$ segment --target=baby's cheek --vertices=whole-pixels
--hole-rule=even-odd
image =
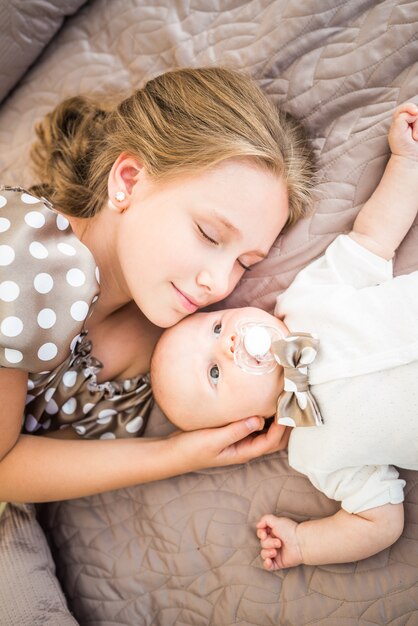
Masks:
[[[281,387],[276,377],[271,374],[264,375],[265,379],[259,387],[259,402],[262,412],[260,413],[264,416],[270,416],[275,414],[276,410],[278,397],[281,391]]]

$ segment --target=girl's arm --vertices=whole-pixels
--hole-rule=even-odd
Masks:
[[[388,260],[392,258],[394,253],[412,225],[418,210],[418,106],[413,103],[403,103],[394,112],[388,138],[392,153],[382,178],[376,189],[369,200],[364,204],[355,221],[350,236],[361,245],[372,252]]]
[[[17,441],[22,425],[22,421],[27,391],[27,374],[23,371],[6,368],[0,368],[0,461],[10,451]]]
[[[264,516],[257,525],[257,533],[262,547],[261,554],[266,569],[272,570],[295,566],[301,564],[316,565],[357,561],[377,553],[394,543],[402,533],[404,520],[403,504],[387,504],[355,514],[351,514],[342,509],[332,516],[326,518],[299,523],[289,519],[268,515]]]
[[[26,435],[21,435],[13,447],[0,462],[0,500],[23,502],[39,502],[80,497],[161,479],[205,468],[246,462],[251,459],[284,448],[280,440],[286,428],[273,424],[267,432],[254,437],[249,435],[263,427],[264,420],[254,417],[219,428],[177,434],[164,439],[90,440],[72,441]],[[2,406],[9,405],[3,396]]]

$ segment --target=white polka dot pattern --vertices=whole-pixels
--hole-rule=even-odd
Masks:
[[[62,231],[66,230],[69,226],[69,222],[67,218],[60,214],[58,214],[56,219],[56,223],[57,227],[60,231]]]
[[[52,276],[47,273],[40,273],[35,276],[34,281],[34,286],[36,291],[41,294],[47,294],[52,290],[54,282]]]
[[[0,366],[23,368],[30,372],[50,371],[69,356],[71,339],[79,336],[93,300],[99,293],[99,287],[96,277],[96,265],[90,251],[73,235],[68,219],[55,211],[45,203],[24,190],[4,187],[0,189]],[[52,405],[48,408],[55,410],[56,406]]]
[[[47,404],[45,408],[45,411],[50,415],[52,415],[58,413],[59,409],[59,408],[56,402],[52,398]]]
[[[76,382],[77,374],[75,371],[69,371],[64,374],[63,378],[63,382],[65,386],[70,388],[74,386]]]
[[[75,398],[71,398],[62,406],[62,410],[67,414],[72,414],[76,410],[77,402]]]
[[[57,245],[57,249],[63,254],[67,255],[68,256],[72,256],[76,255],[76,249],[72,246],[70,244],[64,243],[58,243]]]
[[[23,330],[23,325],[22,321],[18,318],[14,316],[11,316],[3,319],[0,325],[0,332],[7,337],[15,337],[21,334]]]
[[[45,308],[38,313],[37,320],[39,326],[44,329],[49,329],[55,324],[56,320],[56,315],[53,310],[49,308]]]
[[[130,433],[135,433],[139,431],[142,427],[144,423],[144,420],[142,416],[138,415],[126,425],[126,431]]]
[[[33,415],[29,414],[28,414],[25,419],[25,428],[28,432],[32,432],[36,431],[39,427],[39,423]]]
[[[11,224],[9,220],[6,218],[0,218],[0,232],[5,232],[9,229]]]
[[[112,432],[106,432],[106,433],[101,434],[99,438],[102,440],[108,440],[115,439],[116,437],[116,435]]]
[[[19,286],[13,281],[9,281],[5,280],[0,285],[0,299],[6,302],[11,302],[17,299],[19,295],[20,291]]]
[[[25,413],[34,417],[36,421],[28,420],[26,431],[34,427],[44,430],[55,430],[72,426],[79,437],[111,439],[121,437],[125,438],[141,436],[153,403],[151,389],[148,376],[139,376],[121,381],[110,381],[98,384],[96,376],[102,365],[91,353],[92,344],[88,339],[87,331],[83,331],[75,344],[73,352],[64,363],[48,375],[33,375],[33,387],[29,395]]]
[[[9,348],[5,348],[4,353],[5,361],[5,365],[3,366],[7,367],[16,364],[20,364],[23,360],[23,356],[22,352],[19,351],[14,349]]]
[[[30,211],[25,215],[24,219],[27,225],[31,227],[36,229],[40,228],[45,225],[45,218],[43,214],[41,212],[37,211]]]
[[[84,274],[80,269],[76,268],[73,268],[68,271],[66,275],[66,279],[69,285],[76,287],[82,286],[85,282],[86,278]]]
[[[70,312],[71,316],[74,320],[79,321],[84,321],[87,316],[89,307],[87,302],[82,301],[78,301],[71,305]]]
[[[0,188],[0,366],[21,368],[29,371],[27,403],[25,409],[24,430],[29,433],[43,432],[71,427],[82,437],[108,439],[139,436],[143,430],[152,405],[152,395],[149,383],[143,377],[100,384],[96,382],[96,373],[101,367],[90,353],[91,345],[87,340],[83,325],[99,296],[99,271],[90,252],[73,234],[68,220],[42,201],[22,190]]]
[[[57,354],[58,350],[57,346],[53,343],[52,342],[48,342],[44,344],[38,349],[38,358],[43,361],[49,361],[53,359]]]
[[[35,241],[30,244],[29,249],[30,254],[36,259],[43,259],[47,258],[48,254],[48,250],[47,249],[42,243]]]
[[[37,198],[25,192],[21,194],[21,201],[26,204],[36,204],[40,203],[40,200]]]
[[[10,246],[6,244],[2,245],[0,245],[0,266],[5,266],[9,265],[13,262],[15,258],[15,254],[14,249]]]
[[[56,390],[54,387],[50,387],[45,393],[44,395],[47,402],[49,402],[53,396]]]

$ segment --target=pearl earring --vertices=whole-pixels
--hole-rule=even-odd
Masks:
[[[126,194],[122,191],[117,191],[114,196],[117,202],[122,202],[126,199]],[[117,206],[113,203],[113,202],[109,197],[108,202],[108,207],[112,210],[117,211],[119,210]]]
[[[122,202],[125,200],[126,196],[124,192],[122,191],[117,191],[115,194],[115,198],[118,202]]]

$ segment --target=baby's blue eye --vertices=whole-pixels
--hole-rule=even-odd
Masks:
[[[216,365],[214,365],[210,368],[209,372],[209,376],[212,383],[216,385],[218,384],[220,374],[219,369],[220,368]]]
[[[220,323],[216,323],[213,329],[213,331],[214,335],[219,336],[221,334],[222,324]]]

